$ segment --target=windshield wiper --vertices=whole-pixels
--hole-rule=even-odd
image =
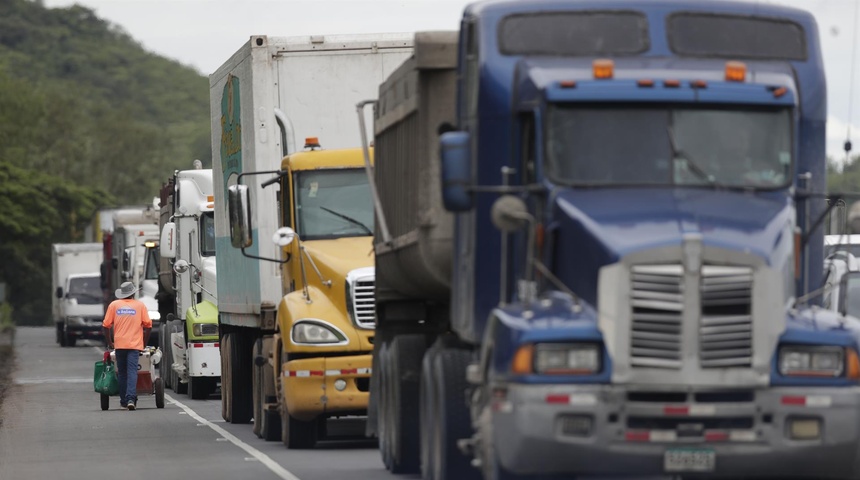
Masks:
[[[373,232],[365,225],[359,221],[353,218],[333,210],[323,206],[320,206],[319,208],[343,219],[360,227],[367,232],[367,234],[372,236]]]
[[[672,157],[673,171],[676,160],[683,159],[691,171],[703,180],[714,186],[722,186],[712,175],[708,173],[695,161],[685,152],[678,148],[676,142],[673,131],[673,126],[670,124],[666,126],[669,138]]]

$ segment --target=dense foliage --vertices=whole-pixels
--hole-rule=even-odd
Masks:
[[[164,180],[176,169],[187,167],[196,157],[210,164],[208,92],[208,79],[193,69],[146,51],[118,27],[98,18],[92,10],[79,6],[50,10],[31,0],[3,0],[0,4],[0,213],[0,282],[7,282],[7,299],[12,303],[18,323],[47,323],[50,317],[50,244],[83,241],[83,230],[99,206],[150,203]]]

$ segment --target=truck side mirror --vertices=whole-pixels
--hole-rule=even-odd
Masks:
[[[470,133],[461,131],[443,133],[440,137],[440,141],[442,192],[443,202],[446,210],[453,212],[461,212],[471,210],[473,206],[473,200],[471,194],[468,190],[472,183],[470,151]]]
[[[169,222],[164,225],[161,233],[159,245],[159,253],[161,257],[170,259],[175,258],[176,254],[175,235],[176,237],[176,226],[174,222]]]
[[[61,287],[57,287],[56,290],[55,295],[58,299],[63,297],[63,288]]]
[[[244,185],[232,185],[228,187],[228,209],[231,238],[231,243],[234,248],[247,248],[253,246],[253,240],[251,236],[252,228],[249,193],[248,186]]]
[[[852,271],[844,274],[840,280],[839,299],[839,312],[844,315],[849,315],[860,318],[860,272],[856,271]]]

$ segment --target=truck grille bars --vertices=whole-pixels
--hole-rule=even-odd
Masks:
[[[685,281],[683,267],[679,264],[633,266],[631,273],[631,366],[681,369],[684,349],[695,348],[701,368],[750,367],[752,362],[752,322],[751,309],[752,269],[748,267],[704,265],[697,276]],[[682,340],[686,328],[698,328],[698,344],[685,346]]]
[[[375,276],[357,278],[353,283],[352,288],[352,309],[354,321],[358,327],[368,329],[375,328]]]

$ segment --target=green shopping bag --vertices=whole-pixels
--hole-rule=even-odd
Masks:
[[[115,362],[107,361],[103,361],[95,362],[94,375],[94,390],[96,392],[110,396],[114,396],[119,394],[119,384],[116,372]]]

